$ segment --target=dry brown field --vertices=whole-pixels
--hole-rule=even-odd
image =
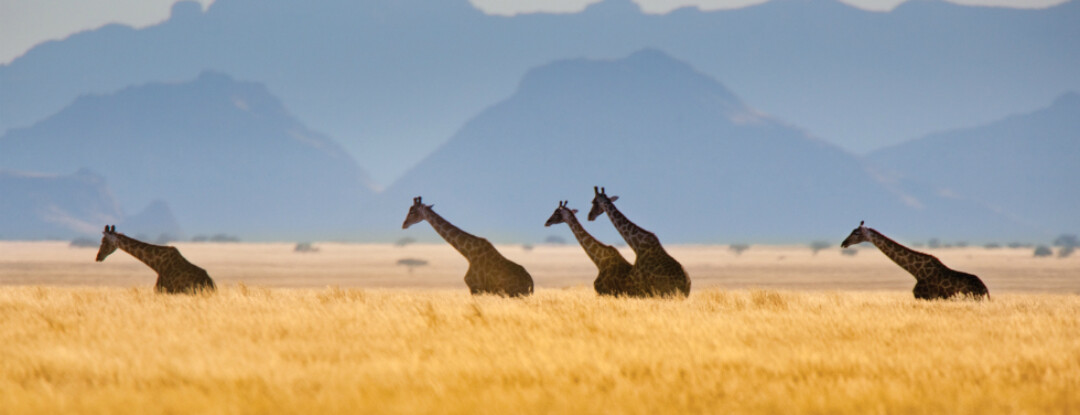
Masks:
[[[389,244],[358,244],[316,243],[319,253],[294,253],[295,244],[255,243],[228,244],[177,243],[185,258],[207,270],[216,283],[226,286],[242,282],[250,286],[277,288],[320,288],[330,286],[354,288],[464,289],[463,277],[468,263],[447,244],[416,244],[400,247]],[[807,291],[911,291],[915,280],[874,248],[863,244],[855,256],[842,256],[838,246],[813,255],[807,246],[753,246],[738,256],[726,246],[669,246],[668,251],[683,264],[692,280],[693,288],[715,288],[736,289],[759,288]],[[126,287],[152,287],[156,274],[127,254],[119,251],[102,263],[94,263],[95,249],[69,247],[67,242],[0,242],[0,285],[20,285]],[[940,258],[947,266],[980,276],[993,294],[1009,292],[1046,293],[1080,293],[1080,253],[1066,258],[1034,258],[1031,249],[990,249],[970,247],[923,250]],[[559,246],[539,245],[529,251],[518,245],[499,245],[500,252],[528,269],[539,288],[590,287],[597,271],[577,243]],[[407,257],[425,260],[429,264],[410,270],[396,262]],[[633,252],[623,247],[624,256],[632,262]]]
[[[952,267],[981,276],[991,291],[991,301],[915,301],[910,293],[914,280],[874,249],[864,249],[852,258],[832,249],[813,255],[807,247],[754,246],[739,256],[722,246],[674,246],[669,249],[693,278],[693,292],[688,299],[615,299],[598,297],[589,290],[595,270],[578,246],[498,247],[508,257],[524,265],[536,279],[537,294],[523,299],[468,295],[461,279],[467,263],[447,245],[317,244],[319,253],[295,254],[292,244],[177,244],[186,257],[209,271],[221,289],[215,294],[170,296],[153,293],[154,273],[121,251],[96,264],[93,249],[71,248],[60,242],[0,243],[0,413],[922,413],[1078,413],[1080,403],[1080,258],[1033,258],[1030,250],[968,248],[929,250]],[[395,264],[402,258],[424,259],[429,264],[410,270]]]

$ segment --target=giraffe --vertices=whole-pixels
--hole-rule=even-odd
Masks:
[[[118,248],[128,253],[154,270],[158,275],[155,287],[157,291],[171,294],[180,293],[193,293],[197,291],[214,291],[216,286],[205,270],[187,261],[175,247],[156,245],[145,243],[116,232],[115,225],[111,226],[106,225],[96,261],[101,262]]]
[[[600,271],[594,282],[594,288],[598,294],[616,296],[629,294],[627,283],[632,268],[631,264],[623,258],[616,248],[602,243],[590,235],[582,226],[576,217],[577,210],[568,208],[567,205],[568,201],[561,201],[559,206],[545,224],[546,227],[560,223],[567,223],[584,250]]]
[[[613,204],[619,196],[608,197],[603,189],[594,187],[594,197],[588,219],[592,221],[605,212],[615,227],[635,253],[636,257],[629,276],[629,283],[633,288],[628,294],[638,296],[669,295],[679,294],[688,297],[692,283],[682,266],[665,251],[655,234],[638,226],[625,217]]]
[[[467,233],[453,225],[432,210],[433,205],[423,205],[421,197],[416,197],[403,224],[403,229],[425,220],[453,247],[466,258],[469,264],[464,280],[473,295],[489,293],[517,297],[531,294],[534,288],[531,276],[522,266],[507,259],[497,251],[493,245],[485,239]]]
[[[988,289],[977,276],[947,268],[937,257],[910,249],[890,239],[874,229],[865,227],[863,220],[842,243],[842,249],[863,242],[870,242],[880,250],[894,262],[914,276],[917,281],[913,291],[915,298],[928,300],[949,298],[955,295],[966,295],[978,299],[989,298]]]

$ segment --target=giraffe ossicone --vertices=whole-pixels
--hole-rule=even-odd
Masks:
[[[915,277],[917,282],[912,292],[916,299],[944,299],[959,295],[972,297],[976,299],[989,298],[988,288],[977,276],[948,268],[937,258],[931,255],[913,250],[892,240],[876,230],[865,226],[865,221],[861,221],[859,227],[855,228],[841,244],[842,249],[863,242],[870,242],[895,263]]]
[[[513,297],[530,295],[535,288],[531,276],[522,266],[507,259],[487,240],[470,234],[453,225],[432,210],[433,205],[424,205],[421,197],[415,197],[402,227],[404,229],[422,221],[427,221],[440,236],[465,257],[469,264],[464,280],[472,294],[492,294],[505,295]]]
[[[125,251],[154,270],[159,275],[154,287],[158,291],[172,294],[181,293],[194,293],[200,291],[214,291],[217,287],[205,270],[187,261],[175,247],[150,244],[128,237],[121,233],[117,233],[115,225],[106,225],[103,234],[96,261],[101,262],[108,256],[118,249]]]

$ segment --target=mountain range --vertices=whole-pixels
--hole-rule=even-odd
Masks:
[[[8,223],[0,223],[2,237],[30,239],[97,233],[102,223],[120,223],[128,233],[184,235],[229,233],[251,240],[325,239],[387,241],[407,236],[434,241],[434,233],[420,226],[403,232],[399,225],[412,198],[419,196],[465,230],[500,241],[539,241],[566,230],[541,226],[560,199],[585,212],[596,186],[604,186],[630,218],[670,243],[791,242],[834,238],[862,221],[905,240],[1037,240],[1079,227],[1070,206],[1075,206],[1080,109],[1076,93],[1063,95],[1047,108],[978,127],[935,134],[863,158],[751,105],[715,78],[659,49],[645,49],[618,59],[564,59],[529,70],[511,96],[480,113],[386,189],[379,192],[356,161],[332,138],[313,131],[288,111],[266,86],[210,71],[183,82],[153,82],[107,94],[85,95],[58,113],[30,127],[15,129],[0,137],[0,162],[10,177],[0,182]],[[619,240],[604,218],[585,225],[608,243]]]
[[[369,228],[392,234],[412,197],[421,196],[451,221],[469,231],[502,239],[537,240],[556,231],[539,226],[561,200],[570,200],[570,206],[587,211],[595,186],[605,186],[610,194],[622,196],[617,204],[630,219],[670,240],[696,243],[737,242],[750,237],[756,242],[787,242],[840,237],[863,219],[881,229],[893,229],[908,238],[924,239],[947,234],[978,240],[1023,235],[1024,226],[972,200],[946,195],[918,182],[880,175],[859,157],[750,107],[719,82],[658,50],[644,50],[619,60],[564,60],[534,69],[525,76],[515,94],[472,119],[465,127],[380,196],[387,205],[368,208]],[[587,225],[610,241],[618,240],[606,219]],[[419,238],[433,233],[409,230]]]
[[[834,0],[777,0],[736,10],[703,11],[688,7],[663,15],[645,15],[629,0],[604,0],[576,14],[533,14],[510,17],[485,15],[465,1],[394,0],[297,2],[285,0],[216,0],[205,13],[195,2],[178,2],[169,21],[142,29],[111,25],[38,46],[0,69],[0,129],[27,127],[50,116],[84,94],[108,94],[124,88],[154,82],[181,82],[209,69],[262,84],[288,104],[297,118],[340,142],[381,186],[389,184],[450,137],[470,118],[512,94],[526,70],[555,60],[579,57],[612,59],[649,46],[667,51],[726,84],[755,107],[851,151],[862,152],[934,132],[985,123],[1041,106],[1067,90],[1080,90],[1080,51],[1073,40],[1080,37],[1080,0],[1041,10],[965,7],[937,0],[907,1],[888,13],[863,11]]]
[[[85,169],[72,174],[61,175],[33,174],[0,169],[0,239],[66,239],[100,232],[105,224],[115,224],[124,218],[123,211],[115,200],[102,177]]]
[[[918,182],[934,188],[940,193],[976,200],[1013,219],[1049,234],[1080,230],[1080,147],[1080,93],[1070,92],[1059,97],[1049,107],[1029,113],[1016,115],[981,126],[937,133],[915,140],[876,151],[868,155],[869,160],[900,179]]]
[[[311,130],[294,118],[262,84],[237,81],[221,73],[206,72],[193,80],[177,83],[153,83],[127,88],[111,94],[83,96],[55,115],[28,128],[12,130],[0,138],[0,164],[7,169],[54,174],[86,167],[107,177],[117,202],[130,211],[165,202],[182,228],[190,234],[238,234],[255,239],[334,234],[356,223],[357,207],[375,193],[365,172],[335,141]]]

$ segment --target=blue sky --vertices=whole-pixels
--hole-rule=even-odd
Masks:
[[[8,63],[39,43],[50,40],[61,39],[73,33],[96,28],[109,23],[121,23],[137,27],[151,25],[168,18],[170,7],[176,0],[0,0],[0,64]],[[575,12],[599,0],[470,0],[474,5],[488,13],[504,15],[533,12]],[[663,13],[679,7],[696,6],[705,9],[735,8],[760,3],[768,0],[634,0],[648,13]],[[1062,3],[1068,0],[948,0],[953,3],[977,5],[1032,8],[1046,7]],[[861,8],[870,10],[887,11],[906,0],[839,0]],[[209,6],[214,0],[197,0],[205,6]]]

